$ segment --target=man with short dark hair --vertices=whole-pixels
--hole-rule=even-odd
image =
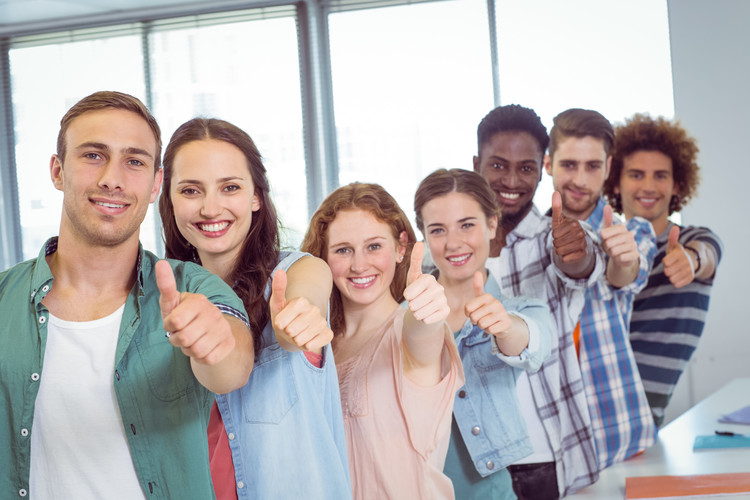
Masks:
[[[655,236],[649,222],[639,217],[630,218],[626,226],[613,217],[612,210],[602,197],[602,190],[610,169],[614,131],[609,121],[597,111],[574,108],[562,112],[555,117],[550,132],[549,154],[545,159],[546,172],[552,176],[555,190],[561,193],[564,214],[585,222],[598,233],[607,256],[606,272],[593,287],[586,290],[586,299],[580,320],[580,338],[579,361],[586,389],[600,469],[626,459],[652,445],[655,439],[655,428],[629,339],[629,322],[634,298],[645,286],[656,249]]]
[[[0,420],[5,430],[0,436],[0,496],[50,498],[214,498],[209,468],[206,432],[214,392],[223,393],[245,385],[252,369],[254,354],[242,303],[223,281],[195,264],[160,260],[139,245],[139,228],[149,206],[157,198],[162,180],[160,131],[155,119],[137,98],[117,92],[97,92],[76,103],[62,119],[57,152],[50,161],[50,174],[55,187],[64,193],[59,236],[49,239],[37,257],[0,273],[0,345]]]
[[[677,383],[697,345],[703,330],[716,270],[723,252],[720,238],[707,227],[679,226],[671,222],[668,217],[683,207],[695,195],[699,183],[698,150],[696,142],[678,122],[637,113],[616,129],[611,174],[605,185],[605,193],[613,207],[629,219],[639,216],[650,221],[657,236],[657,251],[647,285],[635,298],[630,326],[630,340],[657,427],[663,423],[665,410]]]
[[[542,216],[532,201],[542,174],[542,166],[549,139],[544,125],[533,110],[517,105],[496,107],[478,125],[478,154],[473,158],[474,170],[483,175],[495,192],[502,212],[500,227],[492,244],[487,266],[500,285],[502,293],[509,296],[523,295],[541,298],[549,303],[557,333],[551,356],[535,374],[522,373],[518,380],[517,391],[534,449],[533,455],[519,459],[509,467],[515,492],[519,499],[552,499],[567,495],[594,482],[598,477],[598,468],[587,403],[573,342],[573,332],[583,306],[585,289],[594,284],[603,271],[603,256],[593,234],[578,221],[563,215],[559,193],[553,195],[553,216]]]

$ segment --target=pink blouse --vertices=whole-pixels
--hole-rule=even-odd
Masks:
[[[385,322],[378,332],[363,348],[359,354],[337,365],[352,486],[354,499],[454,499],[454,491],[450,479],[442,473],[449,442],[453,404],[456,390],[465,383],[460,358],[452,336],[446,324],[443,354],[443,379],[433,387],[420,387],[404,376],[401,353],[403,322],[406,309],[400,306]]]

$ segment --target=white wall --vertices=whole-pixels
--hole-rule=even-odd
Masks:
[[[750,209],[750,170],[748,148],[750,141],[750,33],[746,26],[750,20],[750,2],[743,0],[668,0],[674,91],[675,115],[697,140],[700,150],[701,182],[698,195],[682,213],[683,224],[708,226],[722,238],[725,252],[716,278],[703,337],[667,411],[667,418],[672,419],[735,377],[750,375],[750,300]],[[750,386],[746,400],[737,402],[737,408],[750,404]]]

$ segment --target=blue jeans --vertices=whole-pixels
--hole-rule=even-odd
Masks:
[[[546,462],[544,463],[538,463],[511,465],[508,468],[512,478],[513,489],[519,500],[559,500],[559,492],[557,483],[555,462]]]

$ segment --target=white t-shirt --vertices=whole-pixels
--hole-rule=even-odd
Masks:
[[[548,437],[538,413],[534,400],[528,374],[524,370],[519,376],[517,380],[517,392],[522,414],[526,423],[528,433],[534,450],[532,454],[515,462],[515,464],[523,464],[553,462],[554,456]]]
[[[50,314],[42,375],[36,400],[31,435],[31,453],[29,494],[31,499],[132,499],[145,498],[135,471],[114,390],[114,366],[119,330],[125,304],[108,317],[86,322],[74,322],[62,320]]]

